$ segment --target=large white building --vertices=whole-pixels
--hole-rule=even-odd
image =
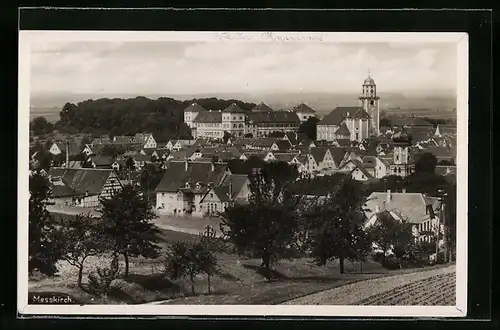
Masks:
[[[250,111],[243,110],[234,103],[223,110],[207,110],[196,103],[194,103],[184,110],[184,121],[191,129],[193,137],[223,138],[225,131],[236,137],[242,137],[247,134],[251,134],[254,137],[264,137],[275,131],[284,132],[294,132],[298,130],[301,122],[299,118],[299,114],[306,118],[306,112],[307,116],[311,116],[312,109],[308,110],[303,107],[294,110],[300,110],[303,112],[291,111],[275,111],[263,103],[259,104]]]
[[[362,92],[359,98],[360,106],[337,107],[321,120],[317,123],[317,140],[333,141],[347,137],[352,141],[356,141],[360,142],[365,139],[373,135],[377,136],[380,134],[379,125],[379,98],[376,91],[376,84],[369,75],[362,85]]]

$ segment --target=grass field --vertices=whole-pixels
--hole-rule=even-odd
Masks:
[[[130,275],[126,278],[121,277],[113,282],[113,288],[107,299],[97,298],[85,292],[76,285],[77,269],[62,261],[59,266],[59,276],[52,278],[31,278],[29,282],[29,294],[57,293],[67,294],[80,304],[138,304],[164,300],[163,304],[279,304],[289,300],[361,280],[369,279],[412,270],[389,271],[372,261],[363,262],[363,273],[360,272],[360,263],[346,262],[346,274],[340,275],[337,262],[331,262],[324,266],[316,266],[312,260],[304,258],[289,260],[283,260],[273,267],[276,280],[268,281],[259,271],[260,260],[243,257],[228,253],[218,253],[218,260],[220,267],[219,273],[211,278],[211,295],[207,295],[207,280],[206,275],[196,277],[195,289],[196,295],[191,294],[189,281],[184,279],[172,281],[163,275],[163,258],[153,259],[142,259],[130,258]],[[198,237],[191,234],[162,230],[163,246],[176,241],[194,239]],[[83,283],[85,284],[90,271],[101,264],[102,259],[94,257],[86,260]]]

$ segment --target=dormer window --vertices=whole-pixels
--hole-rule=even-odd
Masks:
[[[188,182],[185,183],[185,188],[189,189],[191,186],[192,185]]]
[[[201,189],[201,185],[198,181],[198,183],[196,183],[196,190],[200,190]]]

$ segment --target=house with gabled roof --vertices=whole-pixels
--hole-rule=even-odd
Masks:
[[[121,190],[122,186],[115,172],[110,169],[103,169],[83,168],[73,169],[62,167],[52,167],[49,172],[49,180],[52,193],[51,201],[57,206],[96,207],[100,205],[100,198],[109,198],[115,193]]]
[[[135,143],[140,144],[143,149],[153,149],[157,148],[157,143],[153,136],[153,134],[149,133],[137,133],[132,139],[133,143]]]
[[[211,187],[203,197],[201,203],[202,215],[207,216],[216,215],[220,212],[224,212],[231,203],[235,203],[242,204],[247,203],[250,197],[249,180],[248,175],[234,174],[228,174],[219,186]]]
[[[374,172],[375,172],[373,167],[365,167],[365,164],[357,159],[352,159],[348,161],[342,166],[337,171],[341,173],[346,173],[350,175],[354,179],[358,181],[366,181],[374,178]]]
[[[345,122],[346,127],[350,133],[349,137],[351,141],[361,141],[364,139],[369,137],[370,131],[370,117],[363,107],[337,107],[317,123],[317,140],[321,140],[332,141],[336,139],[336,133]]]
[[[266,151],[271,150],[272,147],[279,138],[271,137],[264,137],[260,138],[257,138],[252,140],[252,141],[248,146],[247,144],[247,149],[253,150],[257,150]]]
[[[271,133],[276,131],[283,132],[294,132],[299,129],[300,121],[296,113],[291,111],[281,111],[270,111],[272,112],[257,111],[248,113],[245,122],[245,134],[250,133],[255,137],[266,137]]]
[[[202,162],[194,161],[171,161],[168,166],[160,182],[155,190],[156,194],[156,208],[158,213],[165,214],[203,216],[204,212],[202,201],[203,197],[214,187],[219,187],[226,177],[231,174],[227,163]]]
[[[310,107],[306,104],[305,103],[301,103],[293,108],[292,111],[296,113],[301,123],[306,122],[308,119],[312,117],[316,117],[316,113],[315,110]]]
[[[367,221],[364,225],[367,229],[375,224],[381,212],[388,212],[395,220],[409,222],[412,226],[413,235],[417,241],[430,241],[429,232],[435,233],[439,230],[442,233],[444,229],[439,219],[439,212],[442,206],[438,198],[430,197],[420,193],[405,193],[407,192],[396,193],[388,190],[385,192],[373,192],[367,199],[365,210]],[[442,247],[442,239],[438,244]]]

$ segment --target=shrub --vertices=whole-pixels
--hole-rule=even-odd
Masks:
[[[372,260],[379,263],[383,260],[383,257],[384,253],[380,252],[376,252],[372,254]]]
[[[96,271],[91,272],[88,277],[89,281],[88,286],[89,291],[98,296],[107,296],[110,290],[113,280],[115,280],[118,274],[119,266],[117,253],[113,253],[113,256],[109,266],[105,267],[97,267]]]

